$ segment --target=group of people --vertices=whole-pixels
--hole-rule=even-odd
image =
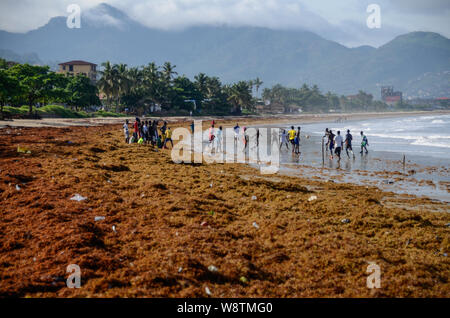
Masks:
[[[296,154],[300,154],[300,139],[301,127],[297,127],[297,132],[292,125],[291,128],[287,133],[286,130],[282,130],[281,134],[281,138],[280,149],[281,150],[283,145],[286,145],[286,147],[289,151],[289,142],[292,146],[292,153]]]
[[[324,137],[322,137],[327,139],[326,147],[326,151],[330,150],[330,159],[333,159],[333,150],[339,161],[341,160],[341,152],[345,145],[345,150],[349,159],[350,157],[349,151],[355,160],[355,155],[353,151],[352,146],[353,136],[348,129],[346,134],[345,139],[341,136],[341,132],[337,130],[337,136],[330,129],[326,128]],[[361,149],[360,154],[363,154],[363,152],[368,153],[367,147],[369,146],[367,137],[365,136],[363,131],[361,131]]]
[[[158,127],[159,120],[140,120],[137,116],[133,125],[133,132],[130,139],[129,122],[127,119],[123,126],[126,143],[150,144],[158,149],[167,149],[168,143],[173,149],[172,133],[171,128],[167,126],[167,122],[164,121],[162,126]],[[331,129],[326,128],[323,138],[327,138],[326,147],[326,152],[330,151],[330,159],[334,159],[333,154],[337,156],[339,162],[341,159],[341,153],[344,148],[349,159],[350,157],[350,152],[355,160],[355,156],[352,147],[353,136],[348,129],[344,139],[338,130],[336,136]],[[300,154],[300,143],[301,127],[297,127],[297,131],[292,125],[290,131],[281,130],[281,137],[280,151],[284,144],[289,151],[289,144],[291,144],[293,154]],[[218,152],[222,152],[223,138],[223,129],[221,125],[217,130],[215,127],[215,121],[213,120],[208,133],[208,140],[211,148]],[[241,128],[238,123],[234,126],[235,140],[237,141],[241,138],[244,145],[244,151],[248,146],[249,138],[246,127]],[[361,130],[361,154],[368,153],[367,147],[369,146],[367,138]],[[256,141],[258,147],[259,145],[259,129],[256,130]],[[192,133],[194,133],[194,121],[190,125]]]
[[[152,121],[142,120],[140,120],[137,116],[133,124],[133,132],[130,139],[129,122],[127,119],[123,126],[125,138],[126,143],[150,144],[157,149],[167,148],[169,141],[173,149],[172,133],[171,128],[167,126],[167,122],[163,122],[163,126],[159,127],[158,126],[159,121],[157,120]]]

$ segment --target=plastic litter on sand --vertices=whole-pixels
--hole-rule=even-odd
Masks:
[[[79,201],[77,202],[85,200],[88,198],[82,196],[78,194],[76,194],[71,198],[70,199],[70,200]]]

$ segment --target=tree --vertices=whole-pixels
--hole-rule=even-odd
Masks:
[[[23,99],[28,103],[29,107],[29,114],[32,115],[32,108],[39,99],[45,98],[48,93],[49,86],[44,84],[48,78],[49,66],[32,66],[28,64],[17,64],[10,68],[10,70],[12,75],[19,80],[22,93],[23,91]]]
[[[85,108],[91,105],[99,105],[100,101],[97,95],[97,90],[96,86],[92,85],[90,79],[83,75],[79,74],[71,78],[70,77],[67,87],[68,96],[67,100],[68,104],[78,110],[78,107]]]
[[[100,70],[101,77],[98,82],[97,84],[100,91],[104,94],[106,98],[106,102],[109,107],[111,106],[111,101],[115,95],[115,90],[117,86],[115,83],[115,71],[113,67],[109,61],[105,61],[107,62],[102,63],[103,70],[101,72]]]
[[[258,76],[253,82],[256,89],[256,97],[258,97],[259,88],[260,88],[263,83],[263,82]]]
[[[228,99],[233,105],[232,113],[240,114],[243,109],[250,111],[254,111],[254,105],[252,101],[251,90],[248,82],[244,81],[240,81],[234,84],[228,88]]]
[[[14,96],[20,93],[20,85],[18,80],[9,74],[11,73],[4,69],[0,69],[0,115],[2,120],[4,118],[3,109],[4,105],[10,101]]]

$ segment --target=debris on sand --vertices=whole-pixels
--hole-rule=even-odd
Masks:
[[[253,201],[257,200],[257,197],[256,196],[252,196],[251,198]]]
[[[241,276],[240,279],[241,282],[245,284],[249,282],[248,281],[246,277],[245,276]]]
[[[31,153],[31,151],[27,148],[18,146],[17,148],[17,152],[20,153],[32,154]]]
[[[254,228],[255,227],[257,229],[259,229],[260,228],[258,224],[256,222],[252,222],[254,223],[252,224]]]
[[[205,227],[209,224],[208,223],[204,221],[204,223],[203,221],[200,225],[203,227]]]
[[[113,225],[112,228],[113,232],[116,233],[117,233],[116,228],[117,227]]]
[[[313,195],[307,200],[310,202],[315,201],[313,200],[317,200],[317,196]]]
[[[208,270],[211,272],[216,273],[214,272],[218,272],[218,268],[213,265],[209,265],[211,266],[208,266]]]
[[[15,187],[17,191],[20,191],[21,189],[19,185],[16,185]]]
[[[345,224],[350,223],[350,220],[348,219],[342,219],[341,222]]]
[[[87,199],[87,198],[82,196],[78,194],[76,194],[71,198],[70,199],[70,200],[77,201],[79,202]]]
[[[103,216],[97,216],[93,219],[96,221],[100,221],[105,220],[105,217]]]
[[[209,296],[213,295],[212,294],[209,288],[206,286],[205,289],[206,294]]]

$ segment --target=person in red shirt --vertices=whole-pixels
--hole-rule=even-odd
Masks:
[[[134,123],[134,133],[136,136],[136,138],[140,138],[139,131],[139,125],[137,117]]]

